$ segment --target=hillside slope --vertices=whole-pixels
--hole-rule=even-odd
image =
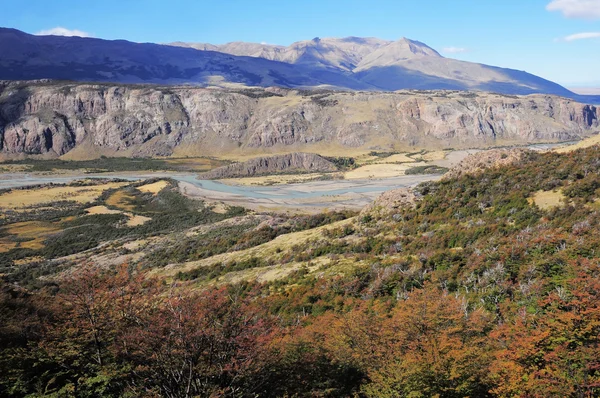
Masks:
[[[87,396],[161,396],[360,397],[371,398],[407,396],[472,397],[596,397],[600,395],[600,176],[599,146],[564,153],[527,151],[509,164],[476,170],[439,181],[422,184],[412,191],[390,191],[361,213],[325,213],[309,216],[247,214],[240,208],[216,214],[203,204],[181,196],[174,184],[163,181],[161,191],[147,192],[156,182],[119,183],[117,187],[96,188],[95,203],[78,203],[57,195],[61,209],[49,214],[47,200],[14,207],[0,223],[0,309],[0,395],[10,397],[35,396],[43,385],[45,394],[64,395],[71,390]],[[128,226],[118,206],[127,206],[151,219],[141,226]],[[105,214],[88,215],[90,204]],[[78,186],[65,187],[89,191],[92,186]],[[0,192],[2,198],[16,192]]]

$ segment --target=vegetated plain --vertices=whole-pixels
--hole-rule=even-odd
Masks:
[[[6,396],[353,396],[500,396],[597,396],[600,384],[600,260],[597,248],[600,223],[600,147],[594,146],[562,154],[527,152],[515,162],[418,185],[413,199],[394,206],[377,202],[363,211],[290,216],[254,212],[195,201],[181,195],[172,181],[165,179],[137,182],[102,181],[82,182],[62,189],[90,188],[87,199],[71,200],[56,193],[56,201],[5,206],[0,223],[2,282],[0,301],[0,394]],[[142,225],[128,226],[129,214],[149,218]]]
[[[13,159],[0,162],[0,171],[9,171],[14,170],[39,173],[46,172],[55,172],[80,170],[86,173],[102,173],[132,171],[171,171],[204,172],[229,163],[229,161],[212,158],[203,157],[167,158],[162,159],[158,158],[138,158],[110,157],[102,156],[96,159],[86,160],[40,159],[30,158],[15,160]]]

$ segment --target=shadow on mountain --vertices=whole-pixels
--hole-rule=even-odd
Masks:
[[[532,74],[522,71],[511,69],[500,68],[491,66],[485,66],[485,67],[510,78],[514,82],[492,82],[481,84],[478,89],[483,90],[524,95],[538,93],[552,94],[572,98],[576,96],[576,94],[556,83]]]
[[[397,65],[382,67],[374,67],[356,74],[358,79],[374,86],[379,89],[393,91],[405,89],[430,90],[467,90],[470,88],[459,81],[429,75]]]
[[[135,43],[122,40],[113,41],[91,38],[51,36],[35,36],[13,29],[0,28],[0,79],[17,80],[51,79],[96,82],[210,85],[233,83],[249,86],[274,86],[311,88],[327,86],[338,89],[394,91],[404,89],[435,90],[471,90],[490,91],[508,95],[540,93],[559,95],[583,102],[596,104],[600,103],[600,96],[588,96],[578,95],[557,84],[525,72],[483,65],[476,65],[437,56],[423,67],[428,65],[438,72],[438,76],[399,65],[378,66],[356,73],[347,72],[334,65],[329,58],[335,59],[335,50],[326,46],[309,47],[294,64],[247,56],[239,56],[213,51],[205,51],[192,48],[146,43]],[[479,72],[490,72],[480,75],[466,73],[473,68]],[[461,69],[459,64],[471,64],[471,69],[465,67]],[[482,81],[495,75],[497,80]],[[404,47],[397,50],[402,54]]]
[[[315,86],[328,83],[310,78],[312,69],[296,66],[281,62],[252,57],[231,55],[212,51],[203,51],[194,49],[147,43],[135,43],[122,40],[113,41],[91,38],[50,36],[34,36],[12,29],[0,29],[0,79],[15,80],[47,79],[128,83],[195,84],[212,84],[214,80],[253,86],[266,86],[276,84],[270,76],[275,75],[284,86],[310,85]],[[343,84],[358,88],[365,87],[339,71],[336,79]],[[327,75],[335,76],[335,71]]]

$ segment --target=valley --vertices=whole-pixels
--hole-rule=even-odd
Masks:
[[[0,398],[600,398],[600,92],[598,86],[600,0],[480,1],[196,1],[83,1],[3,0],[0,25]]]
[[[163,369],[190,362],[192,378],[203,380],[198,368],[217,361],[208,371],[215,377],[194,387],[201,395],[216,392],[225,383],[266,396],[281,396],[293,391],[304,396],[324,393],[342,397],[354,392],[376,398],[391,385],[441,392],[450,387],[478,396],[478,391],[544,391],[574,365],[592,381],[600,377],[595,368],[596,336],[598,281],[597,235],[600,185],[597,136],[587,140],[557,148],[511,148],[486,151],[427,152],[377,155],[357,159],[357,168],[406,160],[452,167],[445,176],[412,174],[392,178],[350,179],[267,185],[199,180],[197,174],[159,171],[82,174],[70,169],[60,176],[29,174],[24,181],[13,179],[0,194],[0,288],[0,336],[11,343],[0,351],[0,364],[10,375],[0,379],[4,391],[17,382],[29,391],[42,382],[50,392],[70,388],[138,392],[137,381],[152,375],[152,382],[143,386],[159,391],[181,384]],[[22,358],[41,357],[50,373],[36,373],[32,380],[22,362],[9,362],[15,352]],[[393,370],[403,378],[400,382],[380,378],[396,365],[386,360],[391,354],[412,365]],[[101,345],[93,346],[94,325],[79,321],[87,312],[105,326],[95,334]],[[76,358],[99,354],[103,363],[81,369]],[[535,383],[509,378],[506,369],[515,365]],[[71,364],[61,382],[46,377],[67,361]],[[106,384],[96,384],[97,373],[107,368],[122,369],[123,375],[106,374]],[[434,349],[446,365],[435,369],[437,359],[417,353]],[[565,381],[558,390],[569,396],[573,386]],[[304,369],[321,368],[320,375],[305,376]],[[529,361],[530,354],[549,359],[541,364]],[[563,364],[549,361],[557,356],[569,359]],[[253,361],[230,369],[241,358]],[[556,365],[559,370],[553,377],[545,376]],[[585,391],[595,391],[594,384],[584,384]],[[116,381],[119,376],[127,380],[121,388]],[[14,336],[25,334],[26,345]],[[202,356],[207,350],[219,360]],[[48,341],[65,342],[47,346]]]
[[[480,150],[421,151],[410,153],[389,153],[371,152],[355,158],[347,158],[352,160],[352,167],[339,170],[318,173],[294,170],[281,174],[276,173],[256,176],[207,180],[205,170],[214,170],[231,161],[215,159],[195,159],[191,158],[154,160],[150,159],[128,160],[117,158],[107,158],[91,161],[64,161],[24,160],[0,162],[0,190],[51,184],[68,184],[83,179],[110,179],[132,181],[161,178],[168,178],[178,182],[181,192],[188,196],[212,202],[220,202],[262,211],[317,212],[326,210],[347,209],[360,210],[383,192],[397,188],[414,186],[422,182],[439,179],[446,170],[457,165],[466,157]],[[533,150],[546,150],[568,146],[570,142],[552,144],[535,144],[524,147]],[[191,173],[190,168],[197,172]]]

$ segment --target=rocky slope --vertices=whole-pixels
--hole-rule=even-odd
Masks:
[[[411,188],[400,188],[384,192],[371,203],[362,209],[360,215],[364,216],[371,215],[369,216],[383,217],[407,208],[414,208],[420,196]]]
[[[214,51],[239,56],[249,56],[311,68],[350,73],[352,77],[370,86],[380,90],[423,89],[481,90],[515,94],[546,93],[560,95],[574,98],[573,93],[561,86],[525,72],[472,63],[443,57],[434,49],[421,42],[404,38],[394,41],[389,41],[373,38],[349,37],[345,38],[318,38],[294,43],[287,47],[265,44],[237,42],[220,45],[214,45],[203,43],[171,43],[175,46]]]
[[[329,161],[318,155],[309,153],[292,153],[268,157],[259,157],[247,161],[219,167],[201,175],[202,178],[211,179],[236,178],[290,172],[332,172],[337,171],[337,167]]]
[[[479,152],[468,156],[457,165],[448,171],[442,178],[446,180],[459,178],[464,175],[475,174],[480,173],[490,168],[507,166],[522,161],[528,152],[529,151],[517,148],[513,148],[509,149],[494,149]]]
[[[369,93],[302,91],[278,89],[231,90],[178,87],[71,84],[48,82],[28,83],[0,82],[0,154],[5,156],[28,155],[95,157],[102,155],[138,156],[161,155],[261,155],[301,151],[332,155],[341,155],[374,150],[405,150],[413,148],[458,148],[568,140],[586,137],[599,129],[598,112],[596,107],[553,96],[506,96],[493,94],[440,91],[424,92]]]

